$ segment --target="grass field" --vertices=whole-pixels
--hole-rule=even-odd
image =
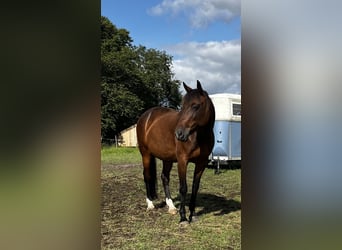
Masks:
[[[117,165],[122,164],[140,164],[141,162],[141,156],[138,149],[134,147],[117,147],[117,148],[113,146],[103,146],[101,150],[101,157],[102,165],[105,164],[113,164]]]
[[[179,227],[179,215],[171,215],[167,213],[167,208],[164,201],[165,198],[160,178],[158,180],[158,198],[154,203],[157,208],[152,211],[146,211],[145,195],[146,191],[144,186],[140,154],[136,148],[125,148],[103,147],[102,152],[102,222],[101,230],[102,234],[102,249],[241,249],[241,169],[222,169],[220,175],[215,175],[213,169],[207,169],[202,176],[197,202],[196,211],[199,220],[186,227]],[[170,189],[176,207],[178,208],[180,203],[178,192],[178,177],[175,163],[170,176]],[[189,163],[188,170],[188,202],[189,200],[194,166]],[[158,177],[161,171],[161,163],[158,159]],[[186,206],[188,216],[188,206]]]

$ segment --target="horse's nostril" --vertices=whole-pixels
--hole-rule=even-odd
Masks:
[[[183,131],[181,129],[177,129],[175,133],[176,134],[176,138],[179,139],[181,139],[183,136]]]
[[[185,141],[187,141],[189,133],[187,131],[180,128],[175,131],[175,135],[177,139],[184,142]]]

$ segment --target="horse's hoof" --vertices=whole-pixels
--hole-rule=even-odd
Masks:
[[[196,216],[192,216],[190,220],[191,223],[194,223],[198,221],[198,217]]]
[[[153,203],[150,199],[146,198],[147,206],[147,211],[152,210],[155,208],[154,204]]]
[[[146,211],[149,212],[149,211],[153,211],[155,209],[154,205],[153,207],[147,207]]]
[[[179,224],[179,226],[183,228],[189,226],[190,225],[189,221],[185,220],[186,221],[181,221]]]
[[[169,214],[176,215],[178,212],[178,210],[176,209],[169,209],[168,212]]]

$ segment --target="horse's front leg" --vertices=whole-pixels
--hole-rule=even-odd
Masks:
[[[200,163],[196,163],[193,180],[192,191],[189,208],[190,212],[189,221],[191,222],[195,213],[196,200],[199,187],[200,183],[201,177],[205,169],[206,165],[206,163],[202,163],[202,162]]]
[[[178,164],[179,184],[179,190],[181,202],[179,211],[180,213],[180,223],[187,222],[188,222],[187,218],[186,217],[185,202],[187,191],[187,183],[186,179],[187,167],[187,161],[185,160],[178,160]]]

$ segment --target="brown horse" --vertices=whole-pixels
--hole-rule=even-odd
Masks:
[[[196,198],[199,187],[201,177],[208,163],[208,157],[212,150],[214,143],[214,136],[213,129],[215,118],[215,112],[213,104],[206,91],[203,90],[199,81],[197,81],[197,89],[192,89],[183,82],[183,86],[187,92],[182,101],[182,107],[179,112],[170,108],[157,107],[147,110],[139,119],[137,125],[137,136],[139,148],[141,154],[144,169],[143,174],[146,187],[147,195],[146,201],[149,209],[155,208],[151,201],[157,197],[156,190],[156,165],[155,158],[160,158],[163,162],[163,167],[161,177],[166,197],[166,203],[169,209],[169,213],[176,214],[177,210],[172,201],[169,188],[169,177],[173,162],[178,162],[179,188],[181,202],[179,211],[180,213],[180,223],[184,222],[188,223],[185,210],[185,200],[187,192],[187,184],[186,180],[187,166],[188,162],[194,162],[195,166],[192,189],[192,193],[189,208],[190,212],[189,221],[192,221],[194,214]]]

